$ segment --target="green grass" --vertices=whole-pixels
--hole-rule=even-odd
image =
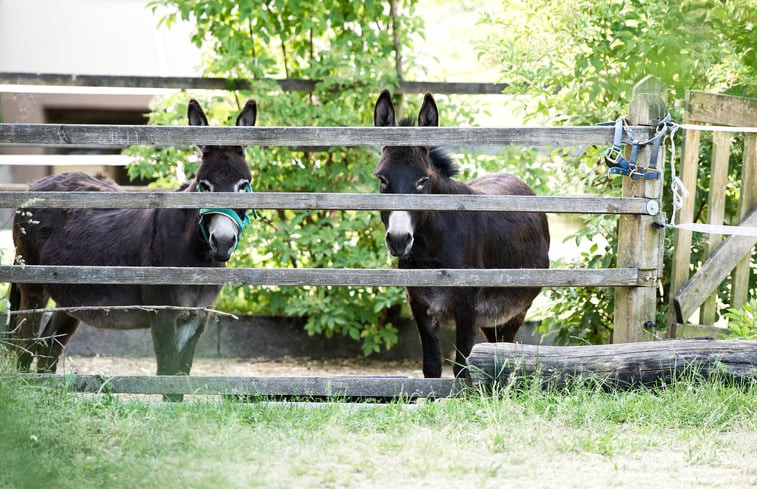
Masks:
[[[32,385],[7,376],[0,380],[0,488],[60,488],[105,487],[109,488],[328,487],[447,487],[453,484],[460,487],[636,487],[656,481],[658,487],[749,487],[757,483],[757,390],[716,381],[679,383],[654,389],[610,392],[589,381],[562,390],[513,385],[494,396],[474,394],[464,398],[410,405],[392,404],[373,408],[339,403],[317,406],[227,402],[208,399],[177,404],[124,400],[105,394],[89,396]]]

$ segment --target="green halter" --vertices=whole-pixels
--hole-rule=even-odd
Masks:
[[[201,232],[206,242],[209,242],[209,235],[203,217],[210,214],[220,214],[226,216],[234,222],[239,230],[239,234],[242,234],[245,230],[247,226],[251,224],[251,220],[248,211],[244,211],[244,219],[240,218],[237,212],[228,208],[201,208],[199,211],[199,223]],[[249,183],[245,188],[245,192],[253,192]],[[252,213],[255,218],[258,217],[257,212],[252,208]],[[199,186],[196,189],[197,192],[203,192]],[[238,246],[239,242],[237,241],[235,248]]]

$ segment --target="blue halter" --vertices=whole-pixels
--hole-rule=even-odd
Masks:
[[[244,232],[247,226],[251,224],[251,220],[247,209],[244,213],[244,218],[242,219],[237,212],[229,208],[201,208],[199,211],[199,223],[201,232],[205,241],[209,243],[209,236],[206,225],[203,219],[205,215],[214,214],[221,214],[232,220],[237,226],[240,235]],[[249,183],[245,188],[245,192],[253,192]],[[256,211],[252,209],[253,217],[258,218]],[[199,186],[196,189],[197,192],[203,192]],[[239,240],[234,248],[238,247]]]

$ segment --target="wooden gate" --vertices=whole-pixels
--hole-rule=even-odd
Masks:
[[[670,284],[671,298],[669,336],[675,337],[687,330],[693,335],[724,331],[712,327],[717,315],[716,292],[725,278],[733,271],[730,307],[739,308],[746,302],[751,260],[757,238],[745,236],[731,236],[724,240],[717,234],[709,234],[705,246],[707,259],[690,278],[691,260],[692,230],[676,229],[674,237],[674,254]],[[713,133],[710,185],[707,194],[708,224],[719,225],[728,223],[757,227],[757,133],[744,134],[742,172],[742,185],[739,196],[739,210],[737,216],[726,216],[726,191],[729,174],[729,161],[733,137],[733,132],[717,131]],[[757,126],[757,100],[690,90],[686,96],[684,124],[708,124],[720,126]],[[697,176],[699,166],[700,130],[686,130],[681,165],[681,180],[690,194],[684,201],[678,219],[682,224],[695,221],[695,206],[702,200],[696,198]],[[678,330],[680,325],[684,325],[699,309],[699,325]]]

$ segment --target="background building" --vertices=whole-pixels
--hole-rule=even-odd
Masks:
[[[0,72],[161,76],[197,76],[196,68],[200,63],[199,51],[190,41],[190,25],[178,23],[169,28],[158,27],[159,14],[146,7],[147,0],[0,0]],[[50,123],[87,123],[144,124],[150,100],[158,90],[75,87],[17,86],[0,84],[0,118],[1,122]],[[118,153],[118,150],[102,148],[67,149],[0,146],[0,183],[25,184],[53,172],[71,170],[71,166],[49,166],[47,157],[14,159],[12,155],[97,154]],[[87,168],[94,171],[105,171],[123,182],[123,167],[109,166]],[[65,161],[76,164],[76,158],[66,158]],[[109,159],[112,164],[118,164],[118,160]]]

